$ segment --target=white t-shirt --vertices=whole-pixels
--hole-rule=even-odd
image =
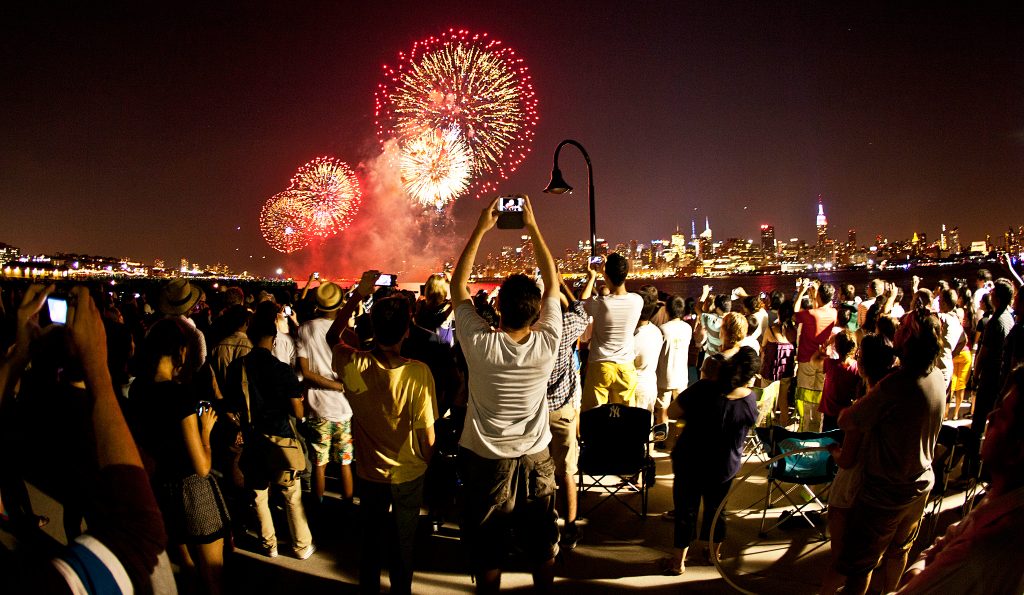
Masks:
[[[637,371],[636,403],[638,407],[652,410],[658,395],[658,381],[657,370],[664,340],[661,330],[656,325],[648,323],[637,328],[634,335],[635,366]]]
[[[769,324],[769,317],[767,312],[762,308],[753,313],[752,316],[757,322],[755,329],[748,335],[752,340],[759,344],[762,336]]]
[[[287,364],[294,370],[296,366],[296,348],[294,339],[288,334],[279,332],[275,338],[272,353],[277,359]]]
[[[455,310],[456,333],[469,369],[469,396],[465,424],[460,442],[461,446],[484,458],[505,459],[536,453],[548,447],[551,437],[547,404],[547,383],[552,371],[562,331],[562,316],[559,300],[557,296],[544,300],[539,320],[523,344],[516,343],[503,331],[492,330],[468,302],[460,303]]]
[[[664,343],[658,364],[658,387],[660,391],[667,391],[676,390],[681,392],[687,388],[689,376],[688,367],[688,357],[689,347],[692,340],[692,327],[682,319],[673,319],[660,326],[664,339]]]
[[[584,302],[587,313],[593,318],[593,335],[590,343],[589,362],[608,362],[619,363],[632,362],[635,358],[633,337],[643,306],[643,299],[639,294],[629,293],[620,295],[597,296]]]
[[[297,357],[307,359],[309,370],[331,380],[339,380],[332,366],[333,353],[325,337],[333,323],[332,319],[318,318],[306,322],[298,329],[298,342]],[[352,418],[352,410],[342,391],[316,388],[310,387],[307,393],[307,404],[316,417],[334,421],[343,421]]]

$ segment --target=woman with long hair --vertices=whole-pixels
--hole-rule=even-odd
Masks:
[[[450,346],[454,344],[454,323],[453,306],[449,298],[450,288],[448,279],[444,274],[436,273],[429,276],[423,287],[423,299],[418,301],[414,320],[415,324],[435,333]]]
[[[188,359],[189,330],[179,317],[159,320],[150,330],[140,354],[139,374],[130,391],[127,410],[130,426],[145,458],[159,506],[163,515],[169,539],[177,548],[168,550],[193,580],[198,577],[206,593],[219,594],[222,590],[222,580],[224,538],[229,528],[229,516],[218,485],[209,473],[212,465],[210,433],[218,418],[209,402],[198,400],[191,384],[185,380],[184,364]]]
[[[762,337],[761,359],[762,363],[760,374],[767,382],[780,381],[778,407],[780,411],[779,425],[789,426],[789,411],[788,398],[794,372],[796,331],[796,326],[793,320],[794,312],[793,302],[788,300],[780,303],[777,320],[768,327]]]

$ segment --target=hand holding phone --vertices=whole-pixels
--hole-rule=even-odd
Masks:
[[[394,286],[397,282],[397,274],[380,274],[373,285],[378,286]]]
[[[51,324],[65,325],[67,320],[68,303],[66,299],[62,297],[48,296],[46,300],[49,317]]]
[[[523,214],[525,206],[525,199],[521,197],[508,195],[499,197],[497,206],[498,216],[496,226],[501,229],[522,229],[525,225]]]

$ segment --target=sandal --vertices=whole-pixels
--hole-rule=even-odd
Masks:
[[[681,567],[677,566],[677,560],[673,557],[670,556],[661,558],[656,562],[663,575],[668,576],[681,576],[685,571],[685,566]]]

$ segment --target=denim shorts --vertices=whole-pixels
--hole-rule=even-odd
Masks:
[[[463,537],[475,573],[500,568],[513,543],[522,551],[531,564],[540,564],[557,556],[559,536],[555,506],[555,465],[546,448],[540,452],[511,459],[487,459],[461,447],[459,454],[459,474],[464,487],[464,517],[462,525]]]

